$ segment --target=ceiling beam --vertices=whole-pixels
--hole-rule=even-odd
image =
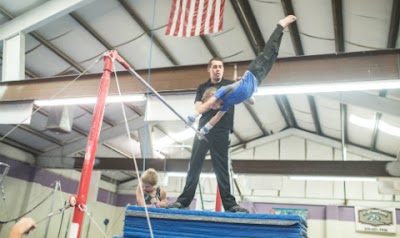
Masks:
[[[106,48],[109,50],[113,50],[114,49],[112,45],[102,37],[100,35],[97,31],[93,28],[81,17],[76,13],[74,12],[68,14],[80,25],[89,33]]]
[[[323,157],[315,166],[313,163],[304,164],[303,162],[313,162],[311,161],[297,161],[299,168],[308,169],[303,171],[304,175],[310,173],[311,175],[364,176],[376,176],[373,174],[380,174],[386,176],[384,172],[380,171],[379,173],[363,174],[361,167],[367,171],[373,168],[372,164],[376,162],[385,162],[394,161],[395,158],[352,145],[347,145],[347,152],[359,155],[371,160],[357,161],[325,161]],[[237,146],[232,149],[233,154],[241,153],[244,150],[248,150],[256,147],[265,144],[291,136],[295,136],[337,149],[342,149],[341,142],[297,129],[288,129],[279,133],[264,137],[248,142],[243,145]],[[236,159],[232,161],[235,173],[245,173],[278,174],[278,172],[282,174],[300,175],[298,170],[293,170],[296,166],[291,167],[287,165],[287,161],[270,161],[238,160]],[[79,157],[67,157],[66,156],[41,156],[36,158],[36,165],[40,167],[48,168],[78,169],[82,167],[83,158]],[[160,171],[167,171],[186,172],[188,167],[188,159],[175,159],[171,158],[165,159],[158,159],[146,158],[146,166],[155,168]],[[132,170],[134,167],[132,159],[116,158],[96,158],[95,163],[95,169],[120,170]],[[341,169],[347,169],[347,164],[341,164],[341,162],[356,162],[350,166],[355,166],[354,174],[350,171],[351,174],[341,174]],[[334,169],[328,173],[318,174],[321,165],[325,165]],[[212,171],[212,165],[210,160],[206,160],[203,168],[203,172],[207,172]],[[143,167],[143,159],[137,159],[139,168]],[[361,168],[357,167],[358,163],[363,164],[367,164],[371,161],[371,168],[367,165],[360,165]],[[378,164],[380,170],[384,165]],[[270,168],[271,165],[278,166],[274,168]],[[263,166],[260,169],[256,166]]]
[[[348,82],[397,79],[400,72],[398,65],[398,58],[400,54],[400,48],[399,49],[385,50],[361,52],[283,58],[278,59],[268,76],[268,80],[262,82],[261,86],[300,84],[339,82]],[[68,76],[30,80],[24,80],[4,82],[0,82],[0,101],[11,101],[41,99],[48,99],[59,90],[58,98],[89,96],[97,96],[101,74],[88,74],[82,76],[72,84],[71,83],[77,76]],[[195,91],[199,82],[202,82],[207,75],[207,65],[196,65],[154,69],[151,72],[151,85],[157,92],[172,92]],[[117,73],[122,95],[123,94],[146,93],[146,88],[128,72],[122,71]],[[245,71],[250,61],[237,62],[238,71]],[[111,83],[108,95],[119,95],[115,83]],[[148,78],[148,69],[136,71],[143,78]],[[224,76],[228,78],[233,78],[233,72],[227,71]],[[187,75],[192,75],[188,79]]]
[[[98,41],[107,49],[110,50],[114,50],[114,47],[106,40],[92,27],[91,27],[89,23],[88,23],[81,17],[76,13],[70,13],[69,15],[80,25],[90,34]],[[123,54],[119,53],[120,56],[125,59],[126,62],[133,67],[134,67],[134,64],[128,60],[124,56]]]
[[[159,40],[157,36],[153,35],[152,34],[152,29],[148,28],[144,22],[138,15],[134,10],[134,8],[130,6],[126,0],[119,0],[119,2],[123,7],[129,14],[133,19],[143,30],[148,36],[148,37],[153,39],[154,44],[159,48],[170,61],[173,65],[179,65],[178,61],[169,50],[166,49],[168,48],[163,45],[161,40]]]
[[[248,0],[231,0],[233,7],[235,12],[238,17],[242,27],[250,43],[255,54],[256,55],[263,51],[265,45],[265,41],[260,30]]]
[[[93,117],[95,108],[88,105],[82,104],[84,105],[78,105],[79,109],[80,108],[87,113],[90,114],[91,117]],[[115,126],[115,122],[114,124],[111,119],[110,120],[107,116],[103,116],[103,124],[104,122],[106,123],[110,126]]]
[[[388,40],[387,47],[390,48],[396,48],[396,43],[398,35],[400,20],[400,0],[393,0],[392,6],[392,10],[390,24]]]
[[[274,97],[277,104],[283,117],[284,117],[285,121],[289,128],[298,128],[297,123],[292,110],[290,104],[286,95],[276,95]]]
[[[377,114],[376,112],[376,117],[375,122],[372,139],[371,146],[372,147],[370,147],[372,151],[376,151],[376,147],[378,136],[379,129],[379,125],[381,120],[382,114],[378,112]],[[388,90],[380,90],[379,93],[379,97],[386,97],[387,91]]]
[[[28,33],[40,43],[47,47],[47,48],[66,62],[76,69],[81,72],[84,72],[85,70],[82,66],[67,55],[48,41],[42,36],[36,32],[34,31]],[[14,22],[17,18],[13,18],[15,17],[3,9],[0,8],[1,12],[11,20],[10,22]],[[32,76],[28,74],[28,76],[32,77]]]
[[[300,34],[296,22],[294,22],[288,26],[289,29],[292,42],[295,52],[296,55],[304,55],[304,53],[300,37]],[[285,13],[285,16],[290,15],[296,15],[293,8],[291,0],[281,0],[284,13]]]
[[[38,76],[30,70],[25,67],[25,74],[31,78],[37,78]]]
[[[344,52],[344,34],[343,25],[342,4],[342,0],[332,0],[333,21],[334,27],[335,44],[336,52]]]
[[[376,146],[378,138],[379,129],[379,125],[381,118],[382,114],[380,113],[376,113],[375,123],[374,126],[372,138],[370,149],[373,151],[376,151]]]
[[[51,143],[53,143],[59,146],[63,145],[63,142],[58,140],[55,138],[35,129],[25,125],[21,124],[17,125],[13,125],[11,126],[16,127],[22,130],[27,132],[28,133],[33,134],[33,135],[38,137],[44,140],[46,140]]]
[[[342,160],[347,160],[347,146],[349,139],[348,141],[347,118],[347,105],[342,103],[340,103],[340,118],[341,136],[341,141],[342,149],[341,147],[342,156]]]
[[[42,153],[43,152],[36,149],[26,145],[22,144],[21,143],[11,139],[7,138],[3,138],[2,139],[3,135],[0,135],[0,143],[2,143],[13,147],[32,154],[36,156]]]
[[[391,161],[300,161],[266,160],[232,160],[232,167],[235,174],[252,174],[275,175],[296,175],[319,176],[335,176],[358,177],[393,177],[385,170],[386,164]],[[161,172],[187,172],[189,161],[188,159],[148,159],[136,159],[138,167],[142,169],[145,160],[145,169],[149,168],[153,168]],[[134,169],[134,163],[132,159],[110,158],[96,158],[94,168],[96,170],[130,170]],[[84,158],[80,157],[69,157],[72,162],[73,169],[82,169]],[[205,160],[202,168],[202,172],[209,172],[213,170],[212,164],[211,160]],[[49,168],[58,168],[55,166],[47,166],[43,163],[40,167]],[[58,158],[46,158],[53,161]]]
[[[352,92],[344,92],[322,93],[320,94],[316,93],[310,94],[316,97],[321,97],[326,98],[346,104],[361,107],[366,109],[384,114],[387,114],[398,117],[400,116],[400,101],[395,100],[358,91],[354,91]]]
[[[199,36],[202,41],[206,47],[209,51],[212,56],[213,57],[217,57],[222,59],[222,55],[221,57],[217,52],[216,48],[215,48],[210,40],[208,40],[208,37],[204,35],[201,35]]]
[[[315,126],[316,132],[318,135],[322,135],[322,131],[320,123],[320,121],[316,104],[315,99],[313,96],[309,95],[307,96],[311,112],[311,113],[313,120]]]
[[[45,46],[51,51],[73,67],[81,72],[83,72],[84,70],[85,69],[76,62],[53,45],[42,37],[42,36],[34,31],[33,31],[29,33],[29,34],[43,45]],[[25,74],[32,78],[38,78],[39,76],[35,73],[25,67]],[[10,20],[15,19],[13,15],[12,15],[4,9],[0,8],[1,13],[10,19]]]
[[[0,29],[0,40],[3,40],[13,36],[19,32],[28,33],[45,25],[65,15],[94,1],[95,0],[71,0],[67,1],[49,1],[27,12],[11,21],[4,24],[2,26]]]
[[[309,132],[303,131],[299,129],[290,128],[280,132],[264,137],[258,138],[254,140],[248,141],[242,144],[233,146],[232,149],[232,153],[238,153],[242,152],[246,150],[252,149],[258,146],[270,143],[287,137],[294,136],[301,138],[323,145],[334,148],[340,150],[342,149],[342,145],[341,141],[334,139],[329,138],[322,136]],[[381,153],[374,152],[368,149],[353,145],[347,143],[347,152],[354,154],[373,160],[385,161],[394,160],[395,158],[391,156]]]
[[[125,157],[129,158],[132,155],[127,154],[124,152],[105,142],[102,145],[119,154],[120,154]],[[92,108],[86,105],[79,105],[80,108],[82,108],[82,110],[88,113],[92,117],[93,117],[94,111]],[[113,123],[111,119],[109,119],[105,114],[103,117],[103,128],[105,123],[112,127],[116,126],[115,123]],[[82,130],[77,130],[79,129],[75,126],[73,126],[72,129],[77,132],[83,135],[88,136],[88,133],[83,132]],[[130,134],[131,139],[138,141],[140,140],[134,136],[134,135]],[[140,114],[136,113],[140,116],[142,116],[142,114]]]
[[[0,141],[0,160],[2,159],[1,156],[5,157],[12,160],[16,160],[32,164],[35,162],[35,156],[34,149],[29,147],[29,151],[26,151],[21,148],[15,147],[15,143],[9,144],[3,141]],[[37,151],[36,155],[40,153],[42,153],[38,151]]]
[[[265,136],[269,135],[269,133],[266,128],[263,127],[263,124],[261,120],[255,111],[254,107],[253,107],[249,104],[245,102],[243,105],[244,105],[248,112],[251,116],[257,125],[259,129],[263,132],[263,136]]]
[[[36,32],[31,32],[30,35],[38,41],[45,46],[51,51],[62,59],[73,67],[80,72],[85,72],[85,68],[80,65],[80,64],[70,57],[65,53],[61,50],[52,44],[39,34]]]
[[[386,170],[386,165],[389,161],[284,161],[280,160],[276,161],[258,160],[232,160],[232,168],[235,173],[242,173],[246,174],[250,173],[255,174],[292,175],[323,176],[369,177],[391,177]]]

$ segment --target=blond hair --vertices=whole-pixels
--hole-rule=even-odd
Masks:
[[[148,168],[142,175],[141,178],[143,183],[147,183],[152,185],[154,186],[158,184],[158,174],[156,170],[152,168]]]
[[[217,88],[215,87],[211,87],[207,89],[204,93],[202,97],[202,103],[204,103],[210,99],[215,93],[217,90]]]

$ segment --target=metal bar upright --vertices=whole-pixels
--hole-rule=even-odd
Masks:
[[[103,119],[106,99],[110,83],[110,77],[113,66],[113,60],[118,53],[115,51],[110,51],[104,55],[104,71],[102,76],[98,93],[97,102],[94,110],[90,132],[87,143],[81,176],[76,201],[77,203],[74,209],[74,213],[69,234],[69,238],[79,238],[82,226],[84,215],[84,211],[86,208],[86,204],[89,187],[94,164],[94,160]]]
[[[216,198],[215,207],[215,211],[217,212],[221,212],[221,202],[222,202],[220,194],[219,186],[217,184]]]

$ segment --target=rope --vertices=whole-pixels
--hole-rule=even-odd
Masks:
[[[81,211],[85,213],[95,225],[99,230],[104,237],[108,238],[107,234],[103,231],[99,225],[95,220],[90,214],[87,210],[87,207],[85,205],[81,206],[81,204],[79,204],[78,207]]]
[[[64,218],[64,214],[66,213],[63,212],[61,217],[60,224],[57,236],[58,238],[60,236],[63,224]],[[63,204],[66,205],[66,202]]]
[[[49,194],[41,201],[31,209],[19,216],[19,217],[5,221],[0,221],[0,224],[5,224],[7,223],[16,221],[25,216],[34,210],[42,204],[53,195],[55,191],[53,191]]]
[[[132,144],[132,139],[130,133],[130,129],[129,127],[125,109],[122,101],[121,103],[121,107],[124,119],[125,124],[126,132],[128,136],[131,152],[132,159],[134,163],[135,169],[138,179],[138,185],[141,191],[142,195],[143,197],[144,195],[142,185],[142,181],[141,181],[137,163],[134,151],[134,148]],[[147,210],[147,206],[144,206],[145,210],[146,217],[148,225],[151,238],[154,238],[153,233],[149,215]],[[121,92],[118,77],[116,73],[114,63],[113,65],[114,69],[114,73],[116,80],[117,89],[120,96],[121,96]],[[144,201],[144,196],[143,199]]]
[[[48,199],[55,194],[56,190],[60,192],[61,199],[62,198],[62,194],[61,185],[60,181],[55,181],[56,185],[55,184],[55,189],[44,199],[30,210],[18,217],[14,219],[2,222],[0,222],[0,224],[7,223],[11,222],[16,221],[26,216],[26,215],[34,210],[42,204]],[[35,222],[38,224],[54,216],[64,212],[64,211],[72,206],[73,205],[69,204],[64,203],[67,204],[63,207],[55,211],[50,213],[45,217]],[[59,236],[61,228],[62,223],[61,222],[59,233],[58,231],[58,236]],[[29,236],[30,233],[29,232],[25,235],[28,236]],[[54,182],[50,185],[52,186],[54,183]],[[33,199],[36,200],[36,199],[37,198]]]
[[[149,85],[150,84],[151,78],[152,58],[153,47],[154,39],[154,30],[155,16],[156,4],[156,0],[154,0],[153,3],[153,12],[152,21],[151,32],[150,47],[149,56],[150,54],[149,60],[148,73],[148,77],[147,81]],[[144,139],[144,144],[143,149],[144,147],[143,160],[143,171],[145,171],[146,158],[147,142],[147,130],[144,130],[144,135],[145,141]],[[146,105],[148,105],[149,94],[149,90],[147,87],[146,94]],[[148,125],[146,121],[145,120],[145,129]],[[148,109],[146,106],[146,114]]]
[[[144,196],[142,182],[140,178],[140,175],[132,143],[132,139],[130,134],[130,130],[123,102],[121,102],[121,107],[125,123],[125,126],[129,141],[131,152],[132,159],[134,163],[135,169],[136,174],[138,179],[138,185],[140,189],[142,196]],[[154,24],[155,20],[156,0],[154,0],[153,10],[152,25],[151,38],[150,49],[150,53],[148,72],[148,83],[150,83],[151,66],[152,58],[152,50],[154,39]],[[147,147],[147,130],[144,130],[144,143],[142,148],[143,150],[143,170],[144,172],[146,167],[145,165],[146,161]],[[154,236],[147,207],[148,206],[144,206],[147,221],[149,229],[150,237],[153,238]],[[119,96],[121,96],[121,91],[120,86],[115,68],[115,64],[113,64],[113,69],[116,80],[116,83]],[[148,96],[149,90],[147,87],[146,96],[146,103],[148,103]],[[145,128],[148,126],[145,121]],[[110,59],[114,62],[116,60]],[[96,222],[96,226],[98,226]],[[147,106],[146,109],[147,111]]]
[[[150,84],[151,79],[152,57],[154,38],[154,32],[155,16],[156,4],[156,0],[154,0],[153,3],[153,11],[151,31],[150,51],[149,52],[150,58],[149,56],[148,77],[148,83]],[[143,159],[143,171],[145,171],[146,160],[147,150],[147,141],[148,134],[146,129],[144,130],[144,134]],[[150,237],[153,238],[154,236],[151,223],[150,221],[150,217],[148,212],[147,205],[144,205],[146,217],[149,229]],[[137,176],[139,183],[140,190],[143,197],[143,201],[145,201],[142,183],[138,169],[136,169]],[[147,88],[146,93],[146,105],[148,105],[149,96],[148,95],[149,91]],[[146,126],[143,128],[148,128],[148,124],[146,120],[144,124]],[[147,114],[148,107],[146,107],[146,112]],[[138,167],[135,164],[136,168]]]
[[[61,208],[56,210],[56,211],[50,213],[45,217],[36,222],[36,224],[42,223],[41,222],[46,220],[50,218],[63,212],[65,212],[63,211],[71,207],[71,205],[70,204],[66,204],[65,206]]]

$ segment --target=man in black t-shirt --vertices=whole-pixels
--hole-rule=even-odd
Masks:
[[[210,150],[211,158],[216,176],[223,205],[226,212],[241,212],[248,213],[248,211],[238,205],[230,190],[229,166],[228,162],[229,158],[230,134],[233,130],[234,107],[231,107],[221,119],[206,136],[208,143],[204,140],[200,140],[195,136],[193,144],[191,157],[184,190],[178,198],[176,202],[169,205],[168,208],[173,208],[184,209],[188,207],[194,197],[202,168],[207,152]],[[223,79],[224,67],[222,60],[218,58],[212,58],[208,64],[208,71],[210,75],[210,79],[204,83],[198,86],[195,101],[195,110],[202,104],[202,98],[205,91],[211,87],[219,87],[234,83],[234,81]],[[198,128],[202,128],[219,110],[210,110],[201,116]]]

